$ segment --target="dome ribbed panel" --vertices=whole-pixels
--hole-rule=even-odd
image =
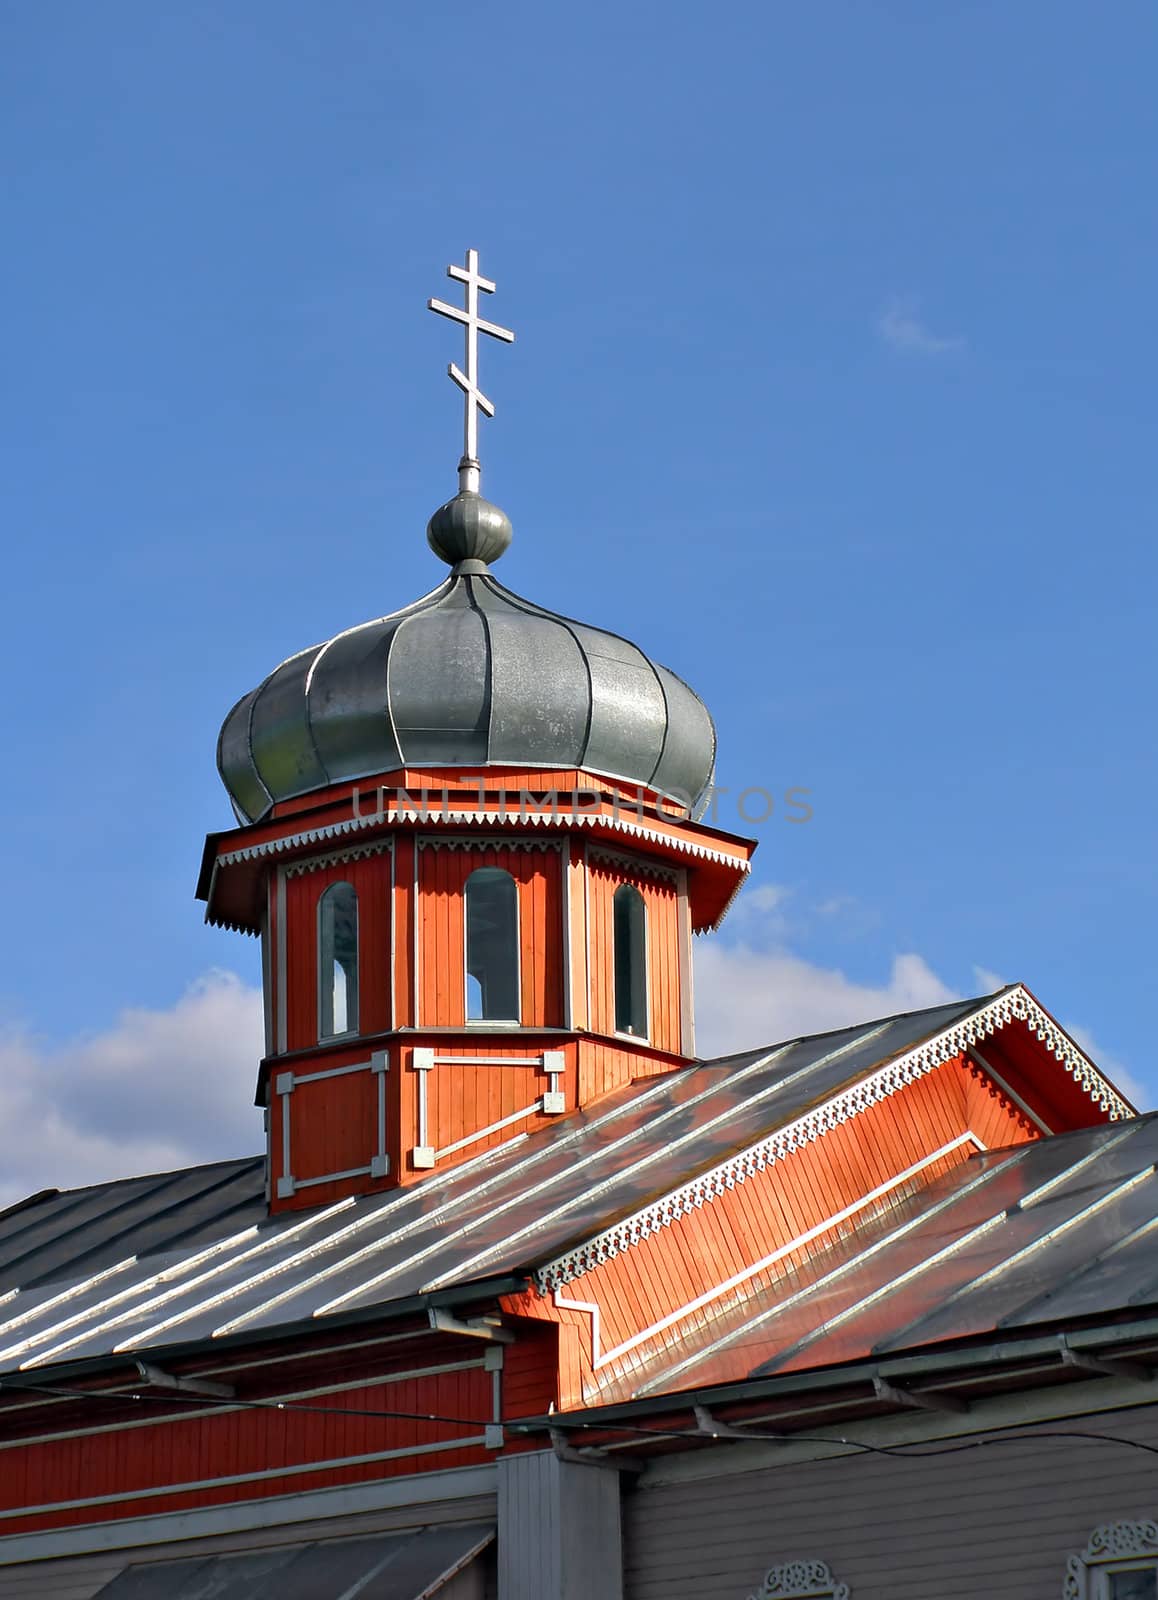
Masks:
[[[489,640],[481,615],[470,604],[469,579],[460,580],[439,604],[404,620],[398,629],[389,655],[387,678],[388,700],[404,764],[473,765],[487,761],[490,672]]]
[[[584,653],[591,683],[592,711],[583,765],[648,785],[663,748],[666,725],[666,702],[650,663],[641,651],[626,640],[574,622],[570,625]]]
[[[405,766],[519,766],[529,769],[579,767],[698,801],[714,770],[715,732],[708,711],[687,685],[624,639],[537,607],[496,583],[480,562],[457,569],[439,588],[413,605],[290,659],[228,714],[219,741],[219,767],[236,809],[247,819],[261,817],[274,804],[345,780],[369,777]]]
[[[710,782],[714,770],[715,740],[714,725],[705,705],[686,683],[665,667],[657,665],[655,670],[667,701],[667,735],[662,755],[653,781],[656,788],[685,800],[693,806]]]
[[[252,708],[250,727],[250,743],[254,765],[268,793],[279,797],[306,792],[325,785],[330,779],[319,760],[310,731],[305,698],[305,680],[320,647],[315,647],[284,662],[258,690]]]
[[[263,785],[253,764],[249,741],[250,713],[258,691],[253,690],[243,697],[226,717],[218,742],[218,766],[222,779],[235,807],[247,821],[265,814],[274,801]]]
[[[308,694],[308,713],[314,741],[332,782],[377,774],[402,765],[402,757],[387,706],[387,680],[389,651],[402,619],[394,616],[349,632],[334,639],[316,664]]]
[[[490,762],[520,764],[533,749],[537,761],[550,766],[581,765],[591,708],[589,680],[582,653],[570,630],[557,619],[514,606],[495,585],[479,586],[479,602],[486,616],[491,640],[492,665],[489,755]]]

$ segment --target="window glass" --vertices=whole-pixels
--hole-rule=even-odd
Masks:
[[[348,882],[332,884],[322,895],[319,905],[319,1037],[325,1038],[358,1031],[358,921],[356,892]]]
[[[641,893],[631,885],[621,885],[615,892],[613,903],[614,949],[615,1031],[647,1037],[646,951],[645,906]]]
[[[1152,1564],[1144,1568],[1110,1571],[1107,1575],[1109,1600],[1158,1600],[1158,1570]]]
[[[520,1020],[517,886],[509,873],[499,868],[481,868],[471,873],[466,883],[466,996],[468,1021],[516,1021]]]

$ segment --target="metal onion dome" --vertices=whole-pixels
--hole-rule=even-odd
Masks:
[[[705,705],[679,677],[615,634],[556,615],[517,596],[497,582],[484,561],[466,557],[438,589],[404,609],[350,630],[290,658],[233,708],[222,727],[217,758],[223,780],[241,820],[259,819],[274,804],[336,783],[405,767],[502,765],[529,768],[581,768],[672,794],[697,810],[713,775],[715,728]]]
[[[464,309],[431,299],[430,309],[464,327],[465,371],[452,362],[448,373],[464,397],[464,451],[459,466],[459,492],[429,519],[427,542],[453,570],[443,585],[412,605],[291,657],[234,707],[221,728],[218,766],[239,817],[248,822],[265,815],[274,804],[337,784],[408,767],[580,768],[672,795],[699,814],[713,773],[715,729],[706,707],[684,682],[623,638],[535,607],[496,582],[488,568],[509,546],[512,528],[506,515],[479,494],[478,413],[493,417],[495,408],[478,384],[478,334],[511,343],[515,334],[479,316],[479,297],[496,289],[478,270],[478,251],[468,250],[466,267],[449,266],[448,276],[465,287]]]

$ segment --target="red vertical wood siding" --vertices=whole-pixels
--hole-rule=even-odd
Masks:
[[[371,857],[310,868],[286,876],[286,933],[287,1047],[290,1051],[307,1049],[318,1043],[318,904],[325,890],[337,882],[350,882],[358,896],[359,1033],[382,1032],[391,1025],[390,893],[391,857],[388,850]]]
[[[395,1027],[414,1026],[416,1021],[415,1003],[416,971],[414,959],[416,907],[414,901],[414,882],[416,845],[412,835],[400,834],[395,838],[394,851],[393,992]]]
[[[659,1049],[679,1053],[681,1041],[681,994],[678,899],[675,884],[666,877],[658,878],[634,870],[626,863],[592,854],[588,874],[591,1028],[606,1034],[615,1034],[613,903],[616,888],[625,883],[635,886],[644,900],[646,918],[649,1041]]]
[[[642,1044],[623,1043],[587,1038],[579,1042],[579,1102],[586,1104],[637,1079],[661,1075],[675,1071],[687,1063],[673,1056],[658,1054]]]
[[[415,1043],[432,1047],[436,1057],[465,1055],[482,1058],[478,1064],[438,1064],[426,1073],[427,1139],[436,1151],[526,1108],[526,1117],[471,1142],[461,1150],[439,1160],[435,1172],[447,1170],[525,1132],[533,1132],[558,1120],[537,1110],[538,1098],[551,1087],[548,1075],[538,1066],[504,1064],[504,1058],[538,1056],[547,1050],[561,1050],[564,1060],[559,1084],[569,1110],[576,1108],[577,1054],[574,1040],[520,1032],[516,1037],[488,1035],[417,1036]],[[402,1149],[397,1171],[400,1182],[436,1179],[430,1170],[415,1172],[409,1162],[410,1150],[418,1142],[417,1073],[413,1067],[413,1049],[409,1044],[400,1051]]]
[[[483,867],[496,867],[511,873],[518,890],[521,1017],[523,1027],[562,1027],[562,924],[560,851],[553,845],[524,847],[497,842],[484,848],[458,848],[429,844],[419,848],[419,965],[420,1000],[419,1027],[456,1027],[465,1025],[465,883],[472,872]]]
[[[51,1437],[51,1423],[37,1439],[0,1445],[0,1513],[110,1495],[110,1502],[0,1518],[0,1536],[267,1497],[493,1460],[493,1450],[454,1441],[480,1436],[493,1415],[492,1383],[477,1348],[458,1355],[442,1339],[417,1342],[408,1360],[397,1356],[356,1386],[303,1399],[296,1404],[320,1409],[230,1409],[210,1402],[166,1416],[159,1406],[119,1408],[116,1401],[92,1400],[92,1413],[81,1413],[71,1437]],[[396,1450],[401,1455],[318,1471],[315,1463]],[[249,1481],[216,1485],[213,1480],[239,1475]],[[405,1413],[401,1416],[355,1415],[358,1411]],[[427,1414],[452,1419],[441,1423],[424,1420]]]

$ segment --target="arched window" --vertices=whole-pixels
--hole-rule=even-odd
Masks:
[[[319,1037],[323,1039],[358,1031],[358,912],[356,891],[348,882],[338,882],[326,889],[319,900],[318,917],[318,1003]]]
[[[520,1017],[517,886],[511,875],[502,869],[486,867],[473,871],[466,881],[466,959],[467,1021],[518,1021]]]
[[[617,1032],[647,1037],[646,924],[644,899],[635,887],[625,884],[616,889],[613,900],[615,1027]]]

